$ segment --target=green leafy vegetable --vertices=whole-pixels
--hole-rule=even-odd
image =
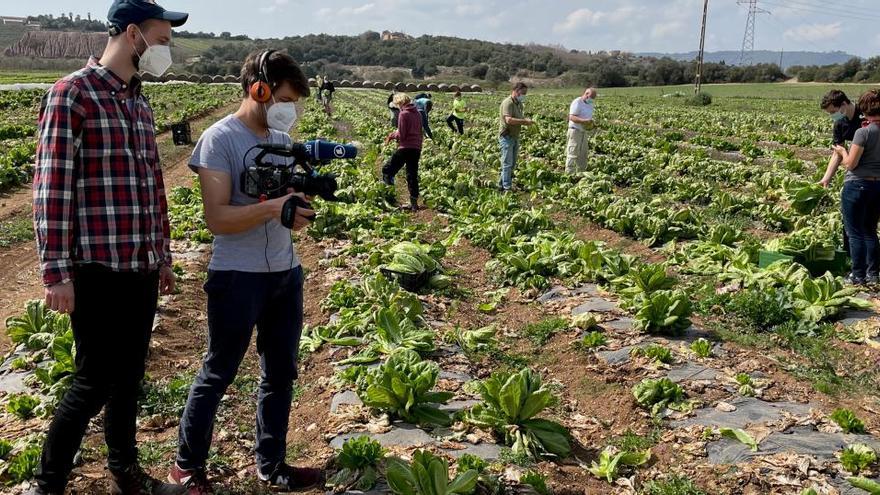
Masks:
[[[446,495],[457,494],[466,495],[471,493],[476,486],[478,475],[477,471],[471,470],[460,473],[451,481],[449,480],[448,465],[444,459],[438,457],[427,451],[415,451],[411,465],[398,458],[388,458],[386,472],[386,478],[393,493],[400,495]]]
[[[416,352],[408,349],[399,349],[391,355],[383,365],[369,372],[366,378],[366,390],[359,394],[365,405],[387,412],[406,421],[422,424],[450,425],[451,421],[448,415],[437,408],[436,404],[446,403],[454,395],[449,392],[431,392],[439,375],[439,367],[436,363],[422,359]]]
[[[640,406],[650,410],[655,416],[666,407],[673,406],[682,402],[684,398],[684,391],[679,385],[666,378],[658,379],[645,379],[633,388],[633,395]]]
[[[848,409],[836,409],[829,417],[844,430],[844,432],[849,433],[862,434],[866,432],[865,425],[854,413],[854,412]]]
[[[753,451],[758,451],[758,445],[754,438],[748,433],[741,429],[721,428],[719,430],[720,435],[724,438],[729,438],[740,442],[746,445]]]
[[[541,377],[527,368],[515,373],[501,371],[493,373],[488,379],[478,382],[476,387],[484,401],[466,412],[465,419],[469,422],[478,426],[489,428],[504,439],[505,443],[516,453],[527,452],[534,457],[548,455],[565,457],[570,453],[569,434],[564,427],[550,420],[534,418],[542,411],[556,401],[553,392],[542,384]]]
[[[707,358],[711,356],[712,352],[712,344],[706,339],[701,337],[694,341],[690,346],[691,351],[693,351],[696,356],[702,358]]]
[[[877,456],[874,450],[866,444],[859,443],[855,443],[844,448],[840,455],[840,461],[845,470],[854,474],[859,474],[877,461]]]
[[[386,452],[377,441],[373,440],[367,436],[358,436],[345,441],[336,459],[337,463],[341,468],[336,474],[328,479],[327,484],[328,488],[341,488],[346,489],[353,488],[363,491],[368,491],[374,487],[378,478],[378,467]]]

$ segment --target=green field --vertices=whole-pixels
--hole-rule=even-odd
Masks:
[[[64,71],[10,71],[0,70],[0,84],[42,83],[51,83],[57,80],[64,75]]]

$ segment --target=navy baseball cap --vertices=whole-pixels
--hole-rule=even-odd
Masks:
[[[139,24],[149,19],[157,19],[169,21],[173,27],[178,27],[184,24],[188,18],[188,13],[168,11],[155,3],[155,0],[115,0],[108,11],[108,22],[110,26],[110,35],[120,34],[131,24]]]

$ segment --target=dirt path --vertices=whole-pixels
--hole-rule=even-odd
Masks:
[[[10,316],[20,313],[26,301],[42,297],[43,287],[40,278],[36,247],[33,241],[26,241],[15,244],[9,248],[0,250],[0,286],[3,292],[0,301],[0,324]],[[191,173],[186,165],[193,146],[172,147],[170,133],[163,133],[158,139],[163,161],[166,165],[163,170],[167,188],[188,184]],[[0,198],[0,220],[30,214],[31,206],[31,191],[29,187],[25,187]],[[191,123],[194,131],[197,135],[222,116],[228,114],[237,107],[238,103],[222,107]],[[0,336],[0,352],[5,353],[8,349],[9,341],[3,332]]]

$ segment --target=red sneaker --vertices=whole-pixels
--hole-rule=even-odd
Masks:
[[[168,476],[168,481],[175,484],[184,486],[187,490],[187,495],[213,495],[214,492],[203,469],[189,470],[183,470],[175,463],[171,471]]]

